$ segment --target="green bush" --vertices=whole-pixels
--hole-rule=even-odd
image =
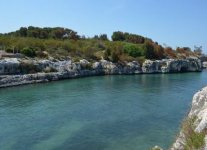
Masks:
[[[120,57],[122,53],[120,50],[114,50],[111,55],[111,61],[114,62],[118,62],[120,59]]]
[[[205,145],[205,131],[199,132],[201,133],[195,132],[195,130],[194,123],[196,119],[195,117],[187,119],[186,119],[183,124],[183,132],[186,138],[186,145],[184,146],[185,150],[199,149],[204,147],[203,146]]]
[[[9,48],[8,47],[5,51],[8,53],[13,53],[13,49]]]
[[[145,54],[146,59],[156,59],[155,50],[154,46],[152,42],[147,41],[147,43],[146,41],[143,46],[144,52],[144,56]]]
[[[102,57],[106,60],[109,60],[109,56],[111,55],[111,50],[110,49],[106,49],[108,50],[104,51],[104,56]]]
[[[19,52],[25,55],[26,56],[31,57],[35,57],[36,56],[35,51],[33,48],[28,47],[24,48]]]
[[[114,41],[124,41],[126,39],[124,33],[120,31],[116,31],[118,32],[113,32],[112,39]]]
[[[126,44],[124,47],[124,53],[126,53],[130,56],[134,57],[138,57],[143,55],[143,53],[142,49],[138,46],[134,44]]]
[[[145,42],[145,38],[144,37],[139,35],[133,34],[126,32],[116,31],[118,32],[113,32],[112,39],[114,41],[125,41],[130,43],[139,44],[143,44]]]

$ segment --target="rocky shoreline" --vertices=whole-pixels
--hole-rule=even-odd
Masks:
[[[192,72],[198,72],[202,71],[202,65],[200,60],[196,58],[180,59],[179,60],[173,59],[169,59],[157,60],[153,61],[151,60],[147,60],[141,65],[136,61],[129,62],[115,63],[106,60],[102,60],[95,62],[90,62],[84,59],[74,63],[71,59],[65,60],[59,61],[61,60],[44,60],[26,59],[8,58],[6,59],[0,60],[0,87],[6,87],[20,85],[35,83],[54,81],[58,80],[75,78],[91,76],[110,75],[122,75],[143,74],[166,73]]]
[[[191,120],[190,124],[187,126],[182,127],[181,131],[171,149],[172,150],[182,150],[186,149],[201,150],[207,150],[207,135],[206,131],[207,127],[207,87],[205,87],[202,89],[194,95],[192,102],[192,106],[190,111],[186,119],[187,121]],[[189,125],[193,127],[192,128],[191,132],[189,132]],[[188,131],[188,132],[185,131],[187,127]],[[184,123],[186,122],[185,120]]]

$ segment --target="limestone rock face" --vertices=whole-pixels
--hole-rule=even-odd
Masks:
[[[52,68],[53,68],[59,72],[63,72],[66,71],[71,70],[72,66],[72,61],[70,60],[65,60],[63,61],[57,61],[53,62],[55,61],[50,61],[47,63],[49,67],[50,66]]]
[[[131,61],[133,62],[128,62],[125,69],[126,69],[126,72],[133,73],[133,72],[137,74],[142,73],[142,70],[140,64],[136,61]]]
[[[192,59],[176,60],[172,59],[160,60],[151,61],[153,60],[146,60],[141,67],[139,63],[136,61],[121,63],[114,63],[106,60],[102,60],[98,62],[91,64],[87,60],[83,59],[78,62],[73,62],[70,60],[57,61],[53,60],[28,60],[12,58],[1,60],[0,61],[0,75],[9,75],[22,74],[26,74],[26,72],[21,70],[25,70],[26,68],[27,67],[36,71],[37,72],[44,72],[44,70],[50,68],[57,71],[57,72],[72,71],[92,70],[96,70],[98,72],[103,72],[106,74],[127,74],[150,73],[161,73],[182,72],[197,71],[201,71],[202,67],[201,63],[199,59]]]
[[[118,64],[113,63],[109,61],[103,60],[101,60],[101,65],[104,70],[105,74],[117,74],[122,71],[120,69],[118,65]]]
[[[120,63],[115,63],[105,60],[100,60],[102,61],[93,63],[92,68],[97,71],[104,74],[137,74],[142,73],[140,65],[137,61],[130,62],[126,62],[122,64]]]
[[[202,68],[207,68],[207,62],[203,62],[202,66],[204,67]]]
[[[171,59],[155,60],[155,61],[150,60],[146,60],[143,64],[142,69],[143,73],[165,73],[182,72],[188,72],[201,71],[202,69],[202,65],[200,60],[196,58],[189,58],[187,59],[183,59],[179,60]]]
[[[95,70],[99,70],[103,69],[102,66],[101,62],[95,62],[94,64],[93,62],[92,68]]]
[[[16,74],[20,73],[20,67],[19,69],[20,63],[18,60],[19,59],[13,58],[8,59],[0,60],[0,75],[6,74],[10,75],[11,74]]]
[[[194,123],[195,128],[195,132],[199,132],[197,133],[204,131],[207,127],[207,87],[204,87],[204,88],[195,94],[192,101],[192,106],[190,111],[187,117],[187,118],[191,118],[195,117],[196,119]],[[172,150],[183,150],[186,140],[185,136],[181,129],[181,131],[176,141],[173,145],[171,149]],[[200,149],[201,150],[207,150],[207,136],[206,134],[205,140],[205,144],[204,148]]]
[[[197,128],[196,126],[195,131],[200,132],[206,128],[207,126],[207,87],[203,88],[202,90],[195,94],[192,102],[192,106],[191,110],[189,114],[189,118],[190,117],[196,116],[198,118],[199,122],[197,122]]]
[[[163,61],[155,60],[157,61],[146,60],[143,64],[142,69],[143,73],[160,73],[161,71],[161,69]]]
[[[9,58],[7,59],[0,60],[0,76],[2,81],[0,83],[0,87],[6,85],[8,86],[13,84],[14,82],[19,80],[20,84],[25,84],[30,82],[29,80],[33,81],[37,80],[37,82],[42,82],[55,80],[69,78],[81,77],[86,76],[103,75],[126,74],[130,74],[153,73],[163,73],[195,71],[201,71],[202,68],[200,60],[196,59],[174,60],[173,59],[159,60],[151,61],[153,60],[147,60],[143,63],[142,67],[137,61],[117,63],[114,63],[106,60],[102,60],[92,63],[85,59],[83,59],[78,62],[74,62],[69,58],[66,60],[61,60],[49,59],[39,60],[33,59]]]

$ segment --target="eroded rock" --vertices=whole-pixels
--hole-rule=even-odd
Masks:
[[[0,86],[5,86],[13,85],[12,83],[20,82],[17,84],[24,84],[35,81],[42,82],[55,80],[62,79],[80,77],[85,76],[104,75],[127,74],[153,73],[163,73],[195,71],[201,71],[201,63],[199,59],[194,59],[178,60],[168,59],[151,61],[153,60],[147,60],[143,63],[142,67],[137,61],[118,63],[114,63],[106,60],[103,60],[92,63],[84,59],[83,59],[78,62],[74,62],[70,59],[66,60],[58,60],[52,59],[44,60],[26,59],[22,59],[11,58],[7,59],[0,60],[0,76],[4,75],[4,77],[0,83]],[[40,78],[36,77],[38,74]]]

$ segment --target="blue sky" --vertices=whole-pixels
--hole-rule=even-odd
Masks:
[[[44,27],[53,27],[57,26],[66,27],[78,31],[79,34],[88,36],[92,36],[96,34],[107,33],[109,37],[113,32],[118,30],[142,35],[153,39],[161,44],[165,43],[166,44],[173,47],[182,46],[188,46],[193,48],[194,44],[198,46],[202,45],[205,52],[207,53],[207,1],[205,0],[1,0],[0,5],[0,32],[3,33],[16,30],[22,26],[31,26],[29,25]]]

